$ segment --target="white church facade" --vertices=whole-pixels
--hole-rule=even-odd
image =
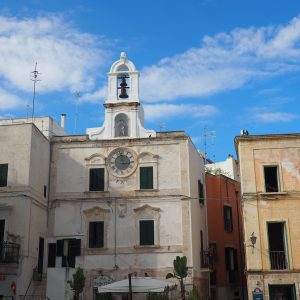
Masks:
[[[46,283],[45,294],[51,299],[71,299],[72,292],[67,281],[71,279],[76,267],[82,267],[86,277],[83,299],[93,299],[95,291],[103,280],[112,281],[124,279],[130,273],[140,276],[146,275],[164,280],[167,273],[172,272],[174,257],[186,255],[190,272],[185,284],[194,284],[199,288],[204,299],[208,298],[209,272],[203,261],[203,254],[207,248],[207,224],[203,188],[205,177],[203,159],[185,132],[156,132],[144,128],[143,110],[139,97],[139,73],[132,62],[127,59],[125,53],[121,53],[120,59],[113,64],[108,75],[108,95],[104,104],[105,110],[105,119],[102,127],[87,129],[87,135],[75,136],[59,134],[51,137],[47,140],[49,154],[42,160],[47,161],[45,173],[48,177],[48,192],[43,202],[43,225],[38,225],[43,232],[44,248],[42,271]],[[20,237],[20,255],[24,255],[24,243],[28,242],[25,235]],[[24,287],[17,286],[17,295],[25,294]],[[31,257],[38,262],[38,251]],[[5,162],[5,157],[1,157],[0,164]],[[19,222],[11,217],[10,222]]]

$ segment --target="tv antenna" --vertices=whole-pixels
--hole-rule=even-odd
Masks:
[[[78,120],[78,109],[79,99],[81,96],[81,94],[79,90],[78,90],[74,92],[74,95],[76,99],[75,102],[75,119],[74,134],[78,133],[77,132]]]
[[[216,138],[216,131],[207,131],[207,125],[204,125],[203,135],[204,139],[204,157],[205,161],[204,160],[205,165],[207,162],[207,138],[209,137],[213,139],[212,145],[214,145],[214,138]]]
[[[165,129],[166,125],[165,123],[161,123],[159,124],[160,132],[164,129]]]
[[[35,63],[35,67],[34,71],[31,72],[31,78],[29,78],[33,81],[34,85],[33,95],[32,104],[32,120],[34,117],[35,102],[36,88],[36,83],[41,80],[38,78],[41,73],[40,74],[37,70],[37,62]]]

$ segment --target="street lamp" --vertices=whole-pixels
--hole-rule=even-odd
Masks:
[[[256,245],[257,238],[254,234],[254,233],[253,231],[250,237],[250,240],[252,245],[250,245],[254,248],[255,243]]]

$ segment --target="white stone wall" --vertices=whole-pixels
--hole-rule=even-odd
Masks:
[[[0,163],[8,163],[8,182],[7,187],[0,187],[0,219],[5,219],[5,233],[4,240],[21,244],[19,264],[14,267],[14,271],[18,276],[15,281],[17,284],[17,295],[25,293],[31,278],[33,270],[37,263],[39,240],[40,237],[46,238],[47,204],[47,199],[43,194],[45,184],[48,188],[49,169],[50,149],[49,142],[43,134],[32,124],[19,124],[15,125],[4,125],[0,126]],[[0,272],[5,274],[5,272],[4,265],[0,267]],[[10,290],[3,291],[4,295],[9,295]]]
[[[204,234],[204,243],[206,243],[206,218],[205,207],[200,207],[198,199],[198,178],[204,183],[204,166],[199,154],[185,134],[181,133],[173,138],[166,134],[163,138],[147,139],[101,141],[91,142],[86,137],[70,138],[55,138],[52,151],[51,186],[51,210],[49,234],[53,239],[72,238],[80,238],[82,242],[82,257],[76,257],[76,265],[84,268],[87,276],[87,283],[85,293],[87,299],[91,296],[93,279],[102,272],[116,280],[122,279],[130,272],[136,272],[142,277],[146,271],[150,276],[164,278],[167,273],[173,270],[173,261],[177,255],[186,255],[188,259],[188,264],[191,269],[190,277],[187,282],[192,283],[192,276],[196,280],[207,279],[200,268],[200,229]],[[119,147],[127,148],[134,152],[138,161],[138,165],[134,173],[125,178],[116,178],[107,170],[105,171],[106,179],[106,192],[89,192],[89,166],[106,166],[110,152]],[[92,249],[88,248],[88,223],[98,217],[105,222],[105,235],[104,248]],[[155,246],[144,247],[139,245],[139,220],[147,218],[154,219],[155,225]],[[139,186],[139,165],[146,164],[154,165],[155,189],[147,191],[140,191]],[[57,267],[50,272],[60,269],[61,257],[56,259]],[[47,290],[55,283],[48,279]]]

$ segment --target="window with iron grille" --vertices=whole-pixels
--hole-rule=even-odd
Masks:
[[[224,205],[224,225],[225,231],[230,232],[234,231],[233,230],[232,213],[232,208],[230,206],[226,205]]]
[[[92,191],[104,191],[104,168],[92,168],[88,171],[90,172],[89,190]]]
[[[0,164],[0,187],[4,187],[7,186],[7,182],[8,168],[8,164]]]
[[[139,221],[140,237],[140,245],[154,245],[154,220],[141,220]]]
[[[153,167],[151,166],[147,166],[149,167],[140,167],[140,189],[153,189]]]

